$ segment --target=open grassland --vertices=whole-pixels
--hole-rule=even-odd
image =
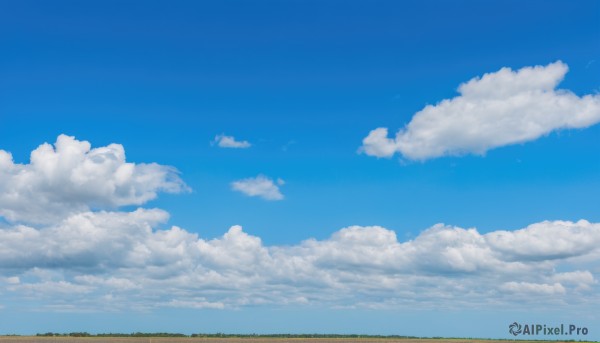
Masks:
[[[55,337],[21,336],[0,336],[0,343],[52,343],[50,342],[65,343],[510,343],[516,343],[569,342],[569,341],[517,340],[498,340],[476,339],[431,339],[425,338],[421,339],[415,338],[382,338],[378,337],[344,338],[295,338],[251,337],[227,337],[223,338],[213,337]]]

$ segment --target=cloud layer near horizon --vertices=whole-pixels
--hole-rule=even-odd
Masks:
[[[3,195],[0,213],[10,222],[0,224],[0,292],[6,309],[13,304],[34,304],[36,308],[51,311],[125,310],[147,310],[158,307],[223,308],[269,305],[388,308],[413,307],[517,306],[531,304],[560,305],[566,302],[598,304],[597,266],[600,259],[600,224],[584,221],[543,221],[515,231],[495,231],[483,234],[476,229],[437,224],[425,230],[412,240],[399,241],[394,231],[378,226],[350,226],[336,231],[325,240],[308,239],[292,246],[264,245],[260,237],[249,234],[236,224],[220,237],[207,239],[177,226],[159,229],[170,217],[164,210],[139,208],[133,211],[92,210],[97,202],[109,207],[148,201],[159,191],[181,191],[185,186],[181,180],[165,177],[172,169],[154,164],[126,164],[120,144],[91,150],[88,142],[80,142],[71,137],[60,136],[54,149],[46,144],[34,151],[30,165],[15,165],[7,152],[2,152],[1,169],[5,178],[31,177],[31,194],[25,191],[24,184],[3,183],[2,187],[13,187],[17,205],[12,205],[8,196]],[[32,208],[45,208],[51,190],[53,199],[67,199],[59,203],[60,216],[31,214]],[[21,196],[34,202],[34,207],[22,206]],[[105,183],[93,189],[79,189],[95,182]],[[130,169],[129,177],[121,177],[120,167]],[[67,204],[79,205],[68,211],[62,208]],[[136,170],[141,166],[154,166],[149,169]],[[56,186],[55,182],[64,182],[65,187]],[[43,200],[33,198],[37,191]],[[81,181],[79,173],[88,177]]]
[[[250,305],[312,305],[334,307],[374,307],[391,308],[403,306],[439,307],[501,305],[547,302],[555,305],[567,300],[571,302],[590,301],[589,295],[597,293],[597,279],[585,266],[600,260],[600,223],[560,221],[541,222],[516,231],[498,231],[482,234],[475,229],[466,229],[438,224],[424,231],[413,240],[400,242],[393,231],[377,226],[368,227],[354,226],[343,228],[324,240],[309,239],[292,246],[264,246],[260,238],[244,232],[240,226],[233,226],[220,238],[206,239],[176,226],[158,231],[155,226],[166,221],[169,214],[159,209],[139,209],[132,212],[87,212],[73,215],[57,225],[42,229],[21,225],[0,229],[0,266],[4,297],[23,299],[33,297],[49,306],[74,305],[76,309],[132,308],[141,310],[158,307],[231,308]]]
[[[374,129],[364,139],[359,151],[371,156],[382,157],[390,157],[397,153],[410,160],[425,160],[443,156],[471,154],[481,155],[494,148],[534,140],[553,131],[562,129],[585,128],[600,122],[600,96],[596,94],[579,97],[570,91],[556,88],[563,79],[568,70],[568,66],[560,61],[544,66],[525,67],[516,71],[506,68],[474,78],[460,85],[458,89],[460,95],[426,107],[414,114],[410,122],[392,138],[388,138],[388,129],[383,127]]]

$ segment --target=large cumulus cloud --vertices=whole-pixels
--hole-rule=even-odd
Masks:
[[[596,94],[592,95],[579,96],[567,90],[556,88],[563,79],[568,70],[568,65],[558,61],[544,66],[525,67],[516,71],[506,68],[474,78],[460,85],[458,89],[460,95],[451,99],[446,99],[434,105],[428,105],[412,117],[411,121],[392,138],[388,137],[388,129],[384,127],[374,129],[364,138],[360,151],[368,155],[379,157],[390,157],[397,153],[410,160],[424,160],[448,155],[483,154],[492,148],[534,140],[555,130],[575,128],[584,128],[600,122],[600,96]]]
[[[70,214],[87,211],[91,208],[114,208],[127,205],[140,205],[155,198],[160,191],[176,193],[187,189],[174,168],[153,163],[147,164],[126,163],[124,147],[118,143],[92,149],[90,142],[77,140],[73,137],[60,134],[54,146],[47,143],[41,145],[31,153],[30,164],[15,164],[10,153],[0,149],[0,216],[12,221],[42,224],[61,219]]]

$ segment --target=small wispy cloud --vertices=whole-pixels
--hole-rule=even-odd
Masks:
[[[297,143],[295,140],[291,140],[289,141],[281,147],[281,149],[283,152],[287,152],[289,148],[293,145]]]
[[[266,200],[282,200],[284,197],[278,188],[286,183],[281,179],[277,179],[275,182],[271,179],[263,175],[258,175],[257,177],[244,179],[232,182],[231,187],[233,190],[238,191],[252,197],[260,197]]]
[[[211,142],[212,145],[216,145],[215,144],[219,147],[224,148],[247,148],[251,147],[251,143],[247,141],[238,141],[232,136],[227,136],[223,134],[221,134],[214,137],[216,138]]]

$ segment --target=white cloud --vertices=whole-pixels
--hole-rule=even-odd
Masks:
[[[466,229],[438,224],[423,232],[413,240],[400,242],[393,231],[377,226],[367,227],[353,226],[342,229],[323,240],[310,239],[295,245],[265,246],[260,238],[245,233],[240,226],[232,226],[221,238],[205,239],[178,227],[158,231],[155,227],[169,217],[164,211],[139,209],[133,212],[89,212],[77,214],[52,227],[37,229],[20,225],[0,230],[0,270],[3,274],[4,296],[29,302],[32,295],[51,308],[68,304],[77,304],[77,309],[110,307],[146,310],[154,307],[233,308],[243,306],[273,304],[316,304],[324,306],[394,307],[403,306],[478,306],[505,304],[518,305],[539,303],[541,298],[552,296],[554,300],[589,301],[588,295],[599,290],[594,274],[577,263],[577,258],[592,257],[592,263],[599,263],[600,244],[588,249],[577,249],[571,254],[564,254],[564,247],[555,235],[565,236],[577,232],[577,240],[596,242],[600,236],[600,225],[586,222],[541,222],[514,232],[504,231],[481,234],[475,229]],[[515,242],[514,251],[505,247],[508,242]],[[497,244],[501,235],[503,244]],[[528,253],[515,253],[518,249]]]
[[[581,271],[576,271],[560,273],[555,274],[553,278],[556,281],[560,283],[577,286],[577,289],[588,290],[590,289],[592,285],[596,284],[597,282],[591,272],[587,271]]]
[[[444,100],[435,105],[429,105],[415,114],[410,122],[402,129],[398,131],[395,138],[388,138],[388,128],[378,128],[371,131],[363,140],[363,144],[359,150],[368,155],[379,157],[391,157],[397,152],[412,160],[425,160],[447,155],[482,154],[493,148],[534,140],[555,130],[574,128],[585,128],[600,122],[600,96],[596,94],[580,97],[569,91],[555,88],[563,79],[568,70],[567,65],[559,61],[545,66],[527,67],[514,71],[509,68],[503,68],[496,72],[483,75],[460,85],[458,89],[460,96]]]
[[[600,244],[600,226],[584,220],[576,222],[562,221],[544,222],[533,224],[524,229],[513,231],[496,231],[486,235],[488,244],[497,251],[501,252],[508,258],[519,260],[544,260],[561,259],[584,255],[597,249]]]
[[[147,164],[126,163],[123,145],[111,144],[107,146],[91,149],[90,142],[77,140],[73,137],[60,134],[54,146],[46,143],[32,151],[29,164],[15,164],[10,153],[0,150],[0,215],[13,222],[46,223],[62,219],[70,214],[87,211],[91,208],[112,208],[128,205],[139,205],[155,198],[160,191],[176,193],[187,189],[174,168],[153,163]]]
[[[139,251],[134,245],[144,236],[151,233],[153,227],[167,220],[168,214],[164,211],[155,209],[151,210],[138,209],[132,212],[86,212],[73,215],[54,226],[42,229],[38,229],[23,225],[19,225],[6,229],[0,230],[0,268],[16,268],[27,269],[36,267],[43,268],[51,268],[55,266],[65,266],[83,268],[97,268],[101,266],[108,268],[116,266],[127,266],[146,263],[142,256],[146,250]],[[132,248],[130,252],[123,247]]]
[[[279,187],[285,183],[282,179],[277,179],[276,183],[271,179],[263,175],[258,175],[257,177],[244,179],[232,182],[231,187],[233,190],[241,192],[248,196],[252,197],[257,196],[267,200],[282,200],[284,197],[280,191]]]
[[[225,309],[225,304],[218,302],[207,302],[202,298],[199,300],[190,300],[192,301],[184,300],[172,300],[165,305],[169,307],[184,308],[205,309],[205,308],[216,309]]]
[[[218,144],[216,145],[222,148],[247,148],[251,147],[251,144],[247,141],[236,141],[236,139],[232,136],[227,136],[223,134],[222,134],[215,136],[215,137],[214,141],[210,144]]]
[[[511,293],[538,294],[547,294],[551,295],[558,294],[562,294],[567,293],[565,289],[560,283],[548,284],[543,284],[524,282],[508,282],[501,285],[500,288]]]
[[[397,152],[398,148],[398,144],[394,139],[388,138],[388,128],[378,128],[371,131],[368,136],[363,139],[363,145],[359,148],[359,152],[363,152],[368,155],[372,156],[381,157],[391,157]]]
[[[437,223],[411,240],[399,241],[394,231],[378,226],[352,226],[341,229],[325,239],[309,239],[297,244],[268,246],[260,238],[244,232],[241,226],[233,226],[221,237],[207,239],[177,226],[159,229],[168,219],[168,213],[159,209],[138,209],[131,211],[91,210],[99,204],[114,206],[147,201],[159,190],[181,191],[185,186],[181,180],[165,177],[173,170],[157,165],[137,165],[125,163],[122,147],[115,145],[91,150],[88,143],[61,135],[54,150],[49,144],[36,149],[28,165],[14,164],[8,153],[0,152],[1,185],[9,194],[0,195],[2,216],[18,214],[18,221],[0,225],[0,291],[7,306],[29,306],[50,311],[149,310],[157,307],[230,308],[275,304],[304,306],[388,308],[458,307],[499,305],[526,306],[565,301],[600,305],[599,300],[588,295],[598,293],[597,266],[600,261],[600,224],[586,221],[543,221],[515,231],[496,231],[482,234],[475,228],[461,228]],[[241,188],[252,195],[275,199],[283,197],[276,186],[285,183],[260,176],[240,181]],[[49,212],[45,207],[51,200],[61,202],[59,217],[32,212],[36,207]],[[67,204],[73,204],[73,210],[62,209]],[[43,200],[36,200],[34,195],[39,193]],[[25,207],[28,198],[34,206]],[[123,176],[122,168],[131,171]],[[93,180],[107,185],[94,185]]]

